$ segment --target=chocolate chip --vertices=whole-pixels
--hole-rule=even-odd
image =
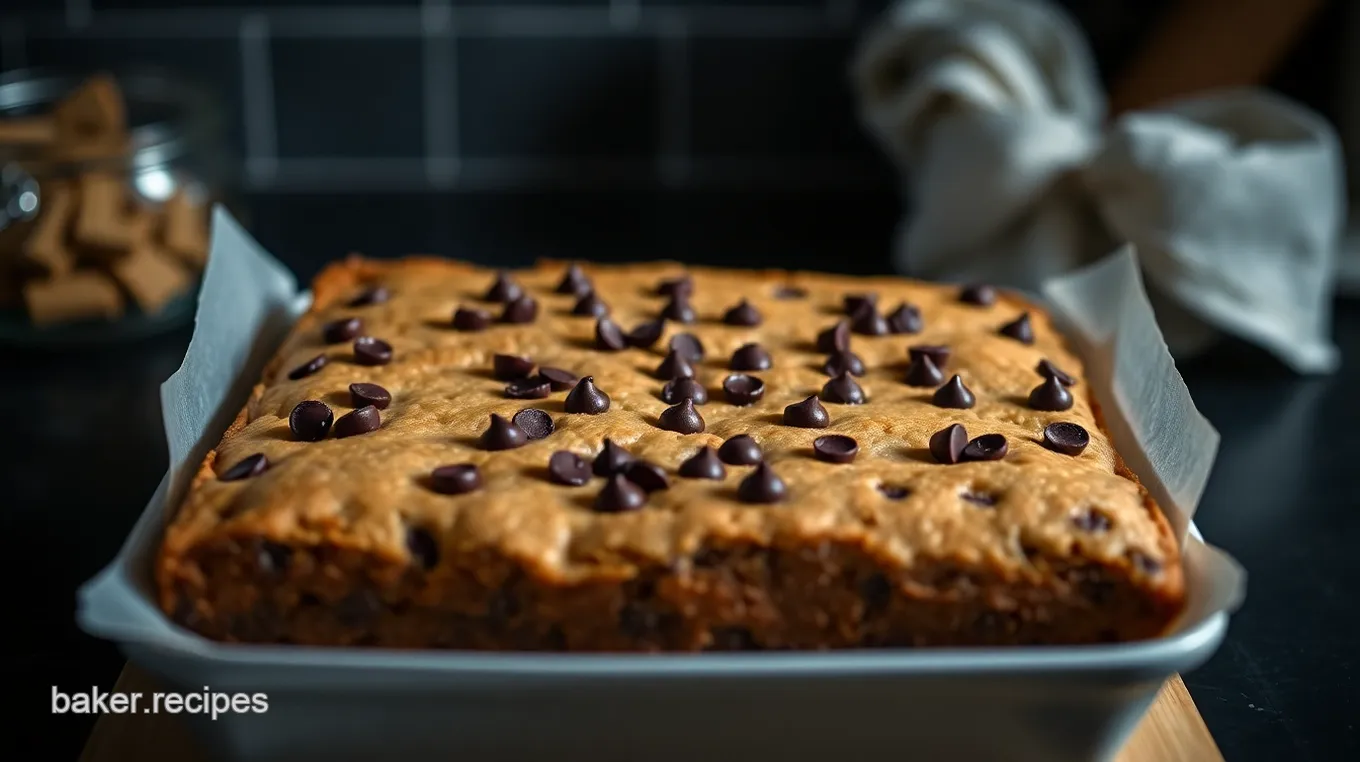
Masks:
[[[848,350],[840,350],[832,353],[828,356],[823,366],[823,372],[830,376],[836,376],[846,372],[856,376],[863,376],[866,370],[862,360],[854,353]]]
[[[440,466],[432,470],[430,477],[430,486],[437,493],[452,495],[469,493],[478,489],[483,485],[483,479],[477,466],[469,463]]]
[[[1034,344],[1034,336],[1029,313],[1021,313],[1018,318],[1002,326],[999,330],[1000,334],[1016,340],[1025,344]]]
[[[807,294],[806,289],[800,287],[785,284],[776,287],[773,292],[774,298],[782,300],[790,300],[806,298]]]
[[[466,332],[477,332],[485,330],[490,326],[492,318],[487,311],[474,308],[458,307],[452,319],[452,325],[456,330]]]
[[[507,271],[501,270],[497,275],[495,280],[483,297],[483,301],[510,303],[523,295],[523,290],[510,276]]]
[[[820,398],[826,402],[841,404],[862,404],[867,400],[863,390],[855,380],[847,373],[841,373],[827,382],[823,387],[820,393]]]
[[[1076,423],[1068,422],[1058,422],[1047,425],[1043,432],[1043,443],[1048,449],[1065,455],[1074,456],[1080,455],[1089,444],[1089,435],[1086,429]]]
[[[297,380],[312,375],[325,367],[328,361],[324,353],[316,356],[289,372],[288,377],[291,380]]]
[[[592,469],[594,474],[598,476],[606,476],[624,471],[634,458],[626,449],[616,444],[610,439],[606,438],[603,443],[603,447],[594,460]]]
[[[660,314],[662,318],[685,324],[694,323],[697,319],[697,314],[686,295],[674,295]]]
[[[732,465],[752,465],[761,461],[763,456],[761,448],[751,436],[746,434],[739,434],[725,441],[718,449],[718,456],[725,463]]]
[[[861,596],[864,601],[864,617],[868,618],[878,616],[888,609],[892,598],[893,588],[887,577],[881,573],[875,573],[863,580],[859,587]]]
[[[673,296],[677,294],[688,295],[692,295],[694,288],[692,276],[686,275],[675,278],[661,281],[657,288],[657,294],[665,296]]]
[[[566,269],[562,278],[555,288],[555,293],[562,294],[581,295],[591,291],[591,284],[586,275],[576,263],[571,263]]]
[[[929,355],[923,354],[913,355],[905,375],[905,381],[909,386],[920,387],[931,387],[938,386],[944,380],[944,375]]]
[[[526,356],[503,354],[494,354],[493,359],[493,376],[499,380],[506,381],[527,378],[534,367],[534,363],[532,359]]]
[[[1157,560],[1147,554],[1137,550],[1133,550],[1129,554],[1131,560],[1136,568],[1145,573],[1151,575],[1157,574],[1162,569],[1162,564]]]
[[[547,380],[553,391],[563,391],[572,388],[579,381],[579,377],[575,374],[564,369],[549,366],[540,368],[538,375]]]
[[[705,422],[691,399],[687,398],[662,412],[658,419],[658,426],[662,429],[682,434],[693,434],[703,432],[705,428]]]
[[[514,399],[540,399],[548,397],[552,390],[551,383],[542,374],[512,381],[505,386],[504,393],[507,398]]]
[[[1056,379],[1065,386],[1071,387],[1077,385],[1077,379],[1059,368],[1050,361],[1042,358],[1036,367],[1036,373],[1044,377]]]
[[[580,297],[575,303],[571,311],[573,315],[600,317],[607,315],[610,311],[608,305],[599,298],[594,291],[589,291]]]
[[[772,365],[771,355],[757,343],[748,343],[738,348],[731,357],[729,365],[730,369],[744,371],[769,369]]]
[[[933,404],[941,408],[964,409],[972,408],[975,403],[975,397],[962,381],[961,377],[956,374],[944,385],[937,389],[932,398]]]
[[[723,318],[723,322],[729,325],[752,327],[759,325],[762,321],[762,316],[759,311],[744,298],[738,304],[725,311]]]
[[[666,380],[681,378],[692,378],[695,374],[695,370],[685,356],[673,348],[654,372],[656,378]]]
[[[858,453],[858,444],[853,438],[843,435],[825,435],[815,439],[813,443],[814,453],[817,459],[827,462],[841,464],[853,462]]]
[[[1084,531],[1095,533],[1108,531],[1112,525],[1110,518],[1101,512],[1089,509],[1075,514],[1072,518],[1072,522],[1075,527]]]
[[[691,399],[695,405],[705,404],[708,400],[708,393],[704,386],[694,378],[677,378],[667,382],[663,387],[661,393],[661,399],[668,404],[677,404],[684,399]]]
[[[1038,386],[1034,388],[1029,396],[1028,402],[1030,409],[1045,411],[1063,411],[1073,407],[1073,396],[1059,380],[1053,377],[1048,377]]]
[[[786,497],[787,490],[784,483],[767,463],[761,461],[754,470],[739,483],[737,494],[739,499],[744,502],[766,504],[779,502]]]
[[[501,323],[514,324],[523,324],[535,322],[538,312],[538,304],[533,298],[527,295],[523,295],[506,304],[499,319]]]
[[[969,441],[962,451],[960,456],[961,460],[967,462],[1001,460],[1008,454],[1008,442],[1003,434],[983,434]]]
[[[848,294],[843,297],[843,310],[846,315],[853,316],[862,309],[866,307],[876,309],[878,300],[877,294],[873,293],[860,293],[856,294]]]
[[[575,386],[568,394],[565,400],[565,409],[567,413],[596,415],[606,412],[610,406],[610,397],[595,386],[593,376],[585,376],[579,380]]]
[[[356,338],[352,344],[355,362],[361,365],[370,366],[384,365],[392,361],[393,355],[393,349],[387,342],[377,338],[368,336]]]
[[[829,414],[814,394],[799,402],[791,404],[785,407],[783,414],[783,421],[784,425],[802,428],[826,428],[830,422]]]
[[[910,334],[919,333],[923,327],[923,321],[919,309],[914,306],[904,302],[897,307],[894,311],[887,316],[887,321],[890,332],[896,334]]]
[[[258,551],[257,564],[263,572],[271,574],[282,574],[288,569],[294,551],[290,546],[266,540],[261,542]]]
[[[223,472],[219,478],[222,481],[235,481],[258,476],[269,468],[269,461],[263,453],[256,453],[246,457]]]
[[[955,464],[961,461],[962,452],[969,442],[966,430],[962,424],[954,423],[932,435],[929,441],[929,450],[933,458],[941,464]]]
[[[980,306],[989,306],[995,303],[997,296],[996,290],[992,286],[983,284],[969,284],[960,289],[959,300],[965,303]]]
[[[628,480],[649,493],[669,489],[670,481],[664,470],[658,465],[642,460],[635,460],[625,468],[624,474]]]
[[[512,423],[520,429],[529,440],[543,439],[552,434],[554,430],[553,420],[550,414],[540,409],[527,408],[517,412],[512,418]]]
[[[350,627],[364,627],[382,611],[384,607],[380,598],[371,590],[365,589],[351,592],[335,604],[332,610],[341,624]]]
[[[334,421],[334,416],[332,411],[325,403],[314,400],[305,400],[294,407],[289,416],[289,427],[296,441],[319,441],[325,438],[329,432]]]
[[[621,351],[627,347],[621,328],[609,318],[602,317],[596,322],[595,334],[596,348],[605,351]]]
[[[391,394],[383,387],[377,384],[364,382],[350,384],[349,389],[352,407],[358,408],[370,405],[380,410],[387,409],[391,402]]]
[[[594,503],[595,510],[604,513],[615,513],[628,512],[639,509],[646,503],[647,495],[643,489],[630,481],[622,474],[617,473],[610,476],[598,494]]]
[[[850,345],[851,331],[849,320],[840,320],[832,326],[820,332],[816,339],[816,347],[818,351],[825,353],[848,350]]]
[[[580,456],[574,453],[564,450],[554,452],[549,460],[548,469],[550,480],[556,483],[571,486],[580,486],[585,484],[589,481],[591,474],[590,468]]]
[[[754,404],[762,399],[765,388],[764,382],[758,377],[745,374],[733,374],[726,377],[723,383],[724,394],[727,402],[735,406],[748,406]]]
[[[878,484],[878,491],[890,500],[901,500],[906,498],[911,494],[910,490],[906,487],[898,485]]]
[[[353,307],[360,307],[387,302],[390,298],[390,291],[386,288],[382,286],[372,286],[359,293],[349,302],[348,306]]]
[[[698,363],[704,359],[705,351],[701,341],[691,333],[681,333],[673,336],[669,342],[669,349],[677,352],[684,356],[692,363]]]
[[[969,491],[961,494],[960,497],[964,500],[980,506],[989,507],[995,506],[997,500],[996,496],[988,493],[984,493]]]
[[[488,428],[482,434],[480,440],[482,447],[487,450],[497,451],[513,449],[522,446],[528,441],[528,437],[517,425],[497,414],[491,414]]]
[[[716,452],[710,446],[704,446],[694,455],[681,464],[678,471],[679,475],[686,478],[718,480],[724,479],[726,475],[726,470]]]
[[[381,418],[378,410],[375,406],[369,405],[354,410],[340,417],[334,424],[334,437],[339,438],[345,438],[375,431],[381,426]]]
[[[440,552],[438,542],[434,536],[427,530],[418,527],[408,529],[406,537],[406,546],[411,557],[423,568],[427,570],[434,568],[438,563]]]
[[[362,320],[356,317],[340,318],[327,323],[322,327],[322,336],[325,343],[330,344],[336,344],[351,341],[361,333],[363,326]]]
[[[885,318],[879,313],[873,304],[865,304],[852,315],[851,322],[851,330],[855,333],[863,335],[878,336],[889,334],[889,327]]]
[[[640,348],[648,348],[654,345],[660,338],[664,331],[664,319],[659,319],[652,321],[647,321],[636,326],[623,337],[629,346]]]
[[[925,356],[929,357],[936,367],[942,370],[946,367],[951,355],[951,351],[949,347],[944,345],[914,345],[908,348],[909,359],[914,360],[919,356]]]

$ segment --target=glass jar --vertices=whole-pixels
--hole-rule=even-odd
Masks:
[[[0,78],[0,341],[38,343],[134,338],[180,326],[191,319],[203,262],[196,258],[199,247],[206,256],[207,221],[213,204],[222,203],[240,217],[234,193],[234,162],[220,140],[221,113],[215,98],[204,88],[165,70],[143,68],[112,72],[126,124],[125,136],[101,150],[66,150],[52,129],[54,110],[92,79],[77,73],[35,69],[10,72]],[[94,213],[95,206],[110,206],[126,234],[125,250],[88,245],[90,238],[80,236],[78,215]],[[193,231],[193,255],[165,240],[172,229]],[[64,251],[55,263],[31,255],[39,248],[36,236]],[[101,196],[90,196],[94,187],[109,191]],[[99,201],[110,193],[117,197],[116,203]],[[172,219],[197,223],[189,225],[167,222]],[[187,208],[196,216],[179,216]],[[64,214],[59,224],[50,217]]]

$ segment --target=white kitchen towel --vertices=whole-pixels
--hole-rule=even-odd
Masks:
[[[1033,291],[1045,279],[1099,259],[1123,241],[1134,245],[1167,340],[1180,357],[1200,350],[1221,330],[1262,346],[1300,373],[1328,373],[1340,359],[1330,336],[1330,307],[1346,206],[1343,168],[1338,139],[1323,119],[1297,104],[1256,89],[1215,92],[1105,122],[1105,103],[1085,40],[1061,9],[1040,0],[900,0],[864,38],[852,69],[864,121],[903,171],[911,209],[898,234],[896,260],[902,269],[920,277],[953,281],[987,281]]]

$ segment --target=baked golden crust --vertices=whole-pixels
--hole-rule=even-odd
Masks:
[[[1114,451],[1082,378],[1067,412],[1040,412],[1025,404],[1042,358],[1081,378],[1081,366],[1042,311],[1004,292],[991,307],[963,304],[956,288],[898,279],[687,268],[668,262],[583,268],[624,329],[656,317],[667,300],[654,292],[661,279],[692,275],[696,324],[669,323],[655,347],[603,353],[594,347],[595,318],[570,315],[574,296],[553,293],[565,265],[551,262],[513,274],[541,306],[535,323],[453,331],[449,318],[459,305],[500,310],[480,301],[495,272],[437,258],[377,262],[354,257],[326,269],[314,282],[314,304],[279,350],[240,416],[206,460],[167,529],[156,572],[163,606],[175,619],[212,638],[245,641],[440,647],[596,650],[837,647],[993,643],[1063,643],[1137,639],[1160,634],[1179,613],[1185,596],[1178,550],[1166,520]],[[864,360],[867,405],[828,404],[830,427],[810,430],[782,425],[782,409],[819,391],[827,379],[813,338],[842,316],[845,294],[873,292],[885,310],[905,301],[920,308],[925,328],[915,335],[853,336],[851,349]],[[603,479],[576,488],[550,483],[545,467],[552,452],[569,449],[590,460],[608,438],[666,469],[672,482],[634,513],[606,514],[591,509]],[[489,370],[495,353],[519,354],[593,378],[613,401],[603,415],[567,414],[561,391],[541,400],[508,400]],[[698,335],[707,350],[697,375],[710,392],[703,433],[683,435],[657,428],[662,382],[653,376],[672,334]],[[788,500],[768,506],[742,503],[735,491],[749,466],[729,466],[723,482],[678,478],[681,461],[736,434],[751,434],[788,488]],[[393,395],[377,432],[317,442],[293,441],[286,418],[297,402],[321,399],[339,416],[351,410],[348,385],[363,381],[381,384]],[[971,410],[938,408],[926,390],[903,384],[908,345],[948,344],[948,374],[958,373],[978,400]],[[754,340],[774,355],[763,400],[748,408],[725,403],[720,386],[733,350]],[[1002,433],[1010,448],[1004,460],[940,465],[926,449],[930,435],[955,422],[973,435]],[[547,410],[556,432],[517,449],[487,452],[477,440],[493,412],[508,417],[525,407]],[[364,331],[393,345],[394,361],[377,367],[356,365],[349,343],[325,345],[320,326],[347,315],[363,319]],[[453,497],[429,490],[430,470],[449,463],[477,463],[485,486]],[[1050,451],[1040,443],[1045,424],[1076,421],[1090,432],[1090,445],[1076,458]],[[860,453],[852,464],[828,464],[812,457],[811,441],[828,432],[854,437]],[[249,480],[222,481],[224,470],[256,452],[266,455],[272,467]],[[758,327],[726,326],[720,316],[745,297],[764,315]],[[1000,326],[1028,310],[1036,341],[1027,345],[997,333]],[[407,546],[413,529],[437,545],[438,562],[426,568]],[[346,306],[367,283],[390,288],[391,301],[362,307]],[[290,381],[288,372],[321,352],[331,361],[314,375]],[[775,298],[781,285],[805,289],[805,299]],[[907,487],[906,499],[889,499],[879,486]],[[992,497],[992,507],[962,499],[967,492]]]

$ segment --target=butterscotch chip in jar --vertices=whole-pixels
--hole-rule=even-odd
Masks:
[[[168,302],[188,289],[191,282],[191,276],[184,266],[172,257],[150,244],[139,244],[126,256],[119,259],[110,266],[111,273],[129,293],[143,311],[149,314],[159,312]]]
[[[0,145],[34,147],[47,147],[56,141],[56,122],[49,116],[6,118],[0,121]]]
[[[127,191],[124,181],[117,176],[101,173],[91,173],[81,177],[79,181],[79,199],[73,230],[73,239],[78,245],[89,248],[80,252],[86,256],[115,255],[128,251],[137,232],[138,218],[127,213]]]
[[[58,104],[53,111],[56,139],[63,153],[84,153],[95,147],[105,147],[124,143],[127,135],[127,122],[125,108],[120,89],[111,76],[101,74],[90,78]]]
[[[90,271],[76,271],[62,278],[48,281],[32,281],[24,286],[24,297],[31,321],[36,325],[44,326],[95,318],[112,319],[119,317],[123,311],[123,299],[115,283],[108,277],[101,273]]]
[[[66,232],[76,207],[75,195],[69,183],[53,182],[42,188],[41,211],[35,219],[27,237],[20,247],[26,265],[35,268],[48,278],[57,278],[64,276],[74,268],[75,258],[68,244]]]
[[[208,249],[208,237],[206,221],[202,206],[191,200],[184,191],[181,190],[164,203],[163,244],[167,250],[187,263],[200,269],[205,265]]]

